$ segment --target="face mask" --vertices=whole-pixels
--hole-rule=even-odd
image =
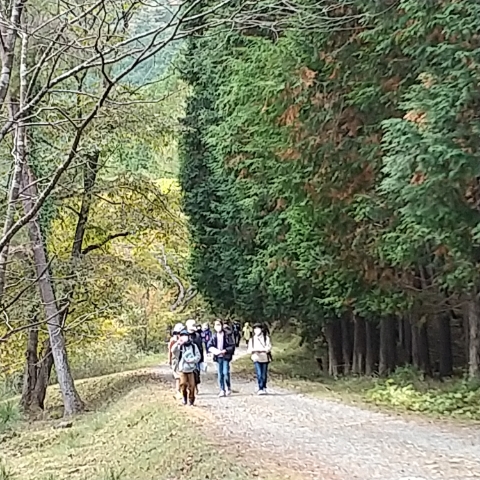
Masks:
[[[222,331],[222,326],[218,325],[215,326],[215,331],[219,333],[220,332]]]
[[[263,331],[259,328],[257,328],[254,330],[254,334],[257,336],[259,336],[262,332]]]

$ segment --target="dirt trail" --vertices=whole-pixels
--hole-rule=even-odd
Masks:
[[[260,466],[264,457],[300,475],[304,479],[331,480],[480,480],[480,429],[473,427],[460,427],[431,422],[424,420],[408,420],[394,416],[370,411],[329,400],[319,399],[275,387],[271,388],[268,396],[255,396],[255,382],[237,378],[233,375],[233,395],[228,398],[217,398],[215,366],[210,365],[208,373],[203,376],[197,408],[219,421],[225,441],[234,445],[243,444],[248,451],[259,452],[251,458]],[[168,367],[160,367],[158,371],[163,375],[169,375]],[[211,427],[215,429],[216,422],[212,422]],[[241,350],[238,355],[246,354]]]

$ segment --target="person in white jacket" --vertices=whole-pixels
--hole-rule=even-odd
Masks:
[[[265,395],[267,392],[268,365],[271,360],[271,351],[272,347],[270,338],[262,324],[257,323],[254,326],[252,338],[248,341],[248,353],[251,354],[251,358],[254,364],[258,385],[258,395]]]

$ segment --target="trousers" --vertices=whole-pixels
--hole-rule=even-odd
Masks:
[[[181,372],[180,375],[180,391],[182,395],[185,402],[188,400],[192,405],[195,401],[196,385],[195,376],[194,372],[189,373],[185,373]]]
[[[230,371],[230,361],[226,360],[222,357],[218,357],[217,362],[217,367],[218,379],[219,387],[221,391],[226,391],[226,389],[231,390]]]
[[[268,368],[268,362],[263,363],[259,362],[254,362],[255,372],[257,377],[257,381],[259,390],[265,390],[267,386]]]

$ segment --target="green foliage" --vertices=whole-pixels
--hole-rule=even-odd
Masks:
[[[214,30],[188,41],[182,73],[191,87],[181,151],[181,181],[185,194],[185,210],[190,219],[193,244],[191,267],[194,280],[215,309],[250,319],[289,322],[294,318],[313,339],[319,336],[326,321],[335,321],[345,314],[356,314],[375,321],[387,315],[432,316],[449,300],[449,309],[461,308],[461,297],[478,288],[479,174],[478,114],[480,71],[478,67],[479,39],[480,5],[475,0],[436,2],[402,0],[386,10],[375,2],[359,0],[332,10],[331,16],[346,22],[349,28],[305,29],[301,18],[292,13],[287,28],[276,37],[261,29],[235,32]]]
[[[399,370],[390,379],[380,382],[366,393],[367,400],[376,404],[410,411],[469,419],[480,420],[480,384],[468,380],[458,381],[445,388],[432,388],[427,390],[418,386],[418,382],[412,381],[412,375],[405,375],[405,370]]]

